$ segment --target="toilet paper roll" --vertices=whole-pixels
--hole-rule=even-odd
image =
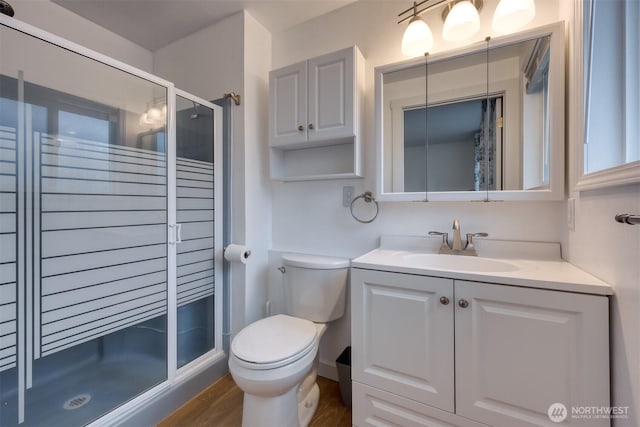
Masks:
[[[242,245],[234,244],[229,244],[224,251],[224,257],[227,261],[232,262],[239,262],[245,264],[251,254],[251,252],[246,246]]]

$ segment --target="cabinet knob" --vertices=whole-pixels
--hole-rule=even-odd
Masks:
[[[298,126],[298,131],[303,131],[304,129],[305,128],[301,125]]]
[[[314,129],[314,126],[311,122],[308,126],[309,129],[312,130]]]
[[[444,296],[441,296],[439,300],[442,305],[448,305],[450,301],[448,297]]]
[[[460,299],[458,302],[458,305],[462,308],[467,308],[469,306],[469,302],[468,301],[464,299]]]

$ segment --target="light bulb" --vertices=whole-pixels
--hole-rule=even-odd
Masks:
[[[148,109],[147,115],[149,119],[150,120],[155,122],[163,119],[162,113],[160,109],[155,107]]]
[[[469,0],[465,0],[455,4],[448,14],[444,23],[443,32],[443,39],[454,42],[466,40],[476,34],[480,28],[480,21],[478,12],[474,5]]]
[[[534,0],[501,0],[499,3],[493,16],[492,24],[492,28],[495,32],[502,33],[509,33],[519,29],[531,21],[535,16],[535,5]]]
[[[414,57],[422,55],[430,50],[433,46],[434,41],[432,32],[427,23],[417,16],[413,17],[405,31],[402,40],[401,51],[405,56]]]
[[[148,117],[146,112],[140,116],[139,123],[140,126],[144,126],[149,125],[149,122]]]

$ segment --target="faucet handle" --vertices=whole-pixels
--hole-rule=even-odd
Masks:
[[[473,248],[473,237],[488,237],[488,233],[484,232],[479,232],[481,233],[468,233],[466,234],[467,240],[467,245],[466,247],[470,249]]]
[[[448,239],[448,233],[446,232],[430,231],[429,230],[428,235],[433,236],[442,236],[443,240],[443,243],[447,241]]]
[[[427,235],[436,236],[442,236],[441,251],[445,249],[449,249],[448,237],[448,233],[446,232],[429,231]]]
[[[474,237],[488,237],[488,233],[484,232],[479,232],[481,233],[467,233],[466,235],[468,239],[472,239]]]
[[[488,233],[482,232],[478,233],[468,233],[466,234],[467,240],[466,247],[465,245],[464,251],[468,255],[476,256],[477,254],[474,245],[473,241],[473,237],[488,237]]]

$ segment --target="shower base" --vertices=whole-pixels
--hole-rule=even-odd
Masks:
[[[26,420],[21,426],[71,427],[85,425],[154,386],[164,381],[166,377],[166,361],[142,355],[133,355],[128,357],[98,361],[87,364],[58,378],[53,378],[26,391]],[[3,407],[1,425],[4,427],[6,422],[17,420],[17,396],[4,401],[8,404]]]

